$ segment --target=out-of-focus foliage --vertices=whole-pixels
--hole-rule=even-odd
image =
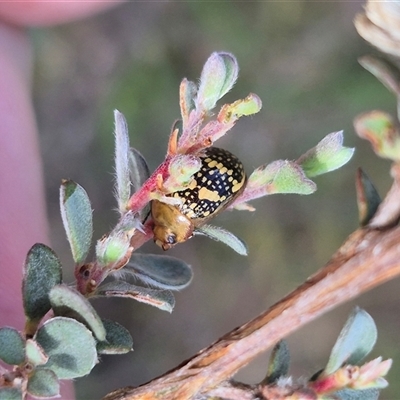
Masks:
[[[193,80],[198,77],[205,59],[214,51],[226,51],[234,53],[240,65],[239,80],[233,93],[226,94],[227,102],[255,91],[263,102],[263,110],[254,117],[241,121],[220,145],[240,157],[248,173],[259,165],[278,159],[293,159],[317,143],[326,133],[344,129],[346,147],[356,147],[354,159],[340,171],[315,179],[319,190],[314,196],[272,196],[255,201],[256,214],[233,211],[224,213],[216,223],[238,233],[248,246],[249,256],[245,259],[219,243],[197,237],[171,251],[169,255],[180,258],[192,265],[195,277],[191,286],[178,295],[174,313],[170,314],[125,299],[95,300],[94,305],[102,308],[102,315],[129,327],[135,343],[135,352],[115,358],[104,356],[92,375],[78,382],[78,398],[98,398],[116,387],[142,383],[175,366],[229,330],[251,318],[291,290],[323,264],[358,224],[354,179],[356,168],[361,166],[383,196],[390,183],[388,162],[377,158],[366,143],[354,135],[352,120],[359,113],[376,108],[395,114],[394,96],[357,63],[357,58],[372,49],[357,35],[352,20],[363,4],[355,2],[299,2],[202,2],[126,3],[100,16],[73,24],[32,33],[36,49],[35,100],[39,120],[54,248],[65,266],[73,264],[59,214],[58,197],[60,178],[69,178],[80,183],[88,193],[94,210],[94,235],[102,234],[114,226],[119,216],[108,211],[116,207],[113,192],[113,109],[119,109],[127,118],[131,144],[145,156],[152,170],[162,161],[173,121],[180,116],[177,87],[183,76]],[[347,304],[289,338],[292,358],[291,373],[300,376],[317,364],[322,365],[343,320],[354,304]],[[375,352],[398,359],[398,282],[393,282],[358,299],[357,303],[371,314],[379,328],[380,339]],[[262,378],[267,356],[239,374],[242,381],[257,382]],[[396,362],[387,378],[391,384],[380,398],[392,398],[400,392],[396,377],[400,372]],[[142,252],[158,252],[154,244],[147,243]]]

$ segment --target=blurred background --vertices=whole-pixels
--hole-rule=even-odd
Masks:
[[[34,78],[34,96],[40,132],[53,248],[60,256],[65,267],[65,281],[73,282],[73,264],[59,215],[58,192],[61,178],[70,178],[80,183],[88,192],[94,211],[94,235],[97,240],[117,222],[116,204],[113,197],[113,109],[119,109],[127,118],[131,142],[146,158],[152,171],[164,159],[171,124],[179,117],[178,88],[182,77],[197,81],[203,64],[213,51],[230,51],[237,57],[241,69],[237,85],[223,100],[228,103],[253,92],[262,97],[262,111],[251,118],[244,118],[217,145],[230,150],[241,159],[250,174],[255,167],[281,158],[295,159],[330,132],[344,130],[346,146],[357,147],[354,159],[342,169],[316,179],[318,191],[311,196],[277,195],[255,201],[256,212],[225,212],[212,222],[244,238],[249,248],[249,257],[241,257],[223,245],[199,236],[168,252],[192,265],[195,276],[192,285],[176,295],[176,306],[172,315],[131,300],[117,299],[93,302],[103,317],[113,319],[128,327],[134,339],[134,352],[121,356],[103,356],[91,375],[76,382],[78,399],[97,399],[118,387],[140,385],[174,367],[229,331],[251,319],[280,299],[323,265],[357,225],[354,180],[356,168],[362,166],[383,196],[390,186],[389,162],[376,158],[368,144],[355,136],[351,121],[358,113],[378,108],[395,113],[395,98],[357,63],[357,57],[373,51],[356,33],[352,20],[364,2],[298,2],[129,2],[95,17],[55,28],[31,30],[36,52],[36,70]],[[400,351],[398,341],[400,329],[398,283],[396,279],[334,310],[287,338],[292,355],[291,374],[297,377],[309,377],[325,365],[331,348],[349,313],[355,305],[365,308],[377,322],[379,336],[374,355],[396,360],[389,376],[390,387],[382,392],[381,399],[394,399],[400,391],[399,371]],[[241,371],[236,378],[248,383],[258,383],[266,374],[268,354],[264,355]],[[152,243],[147,243],[139,251],[154,253],[162,252]]]

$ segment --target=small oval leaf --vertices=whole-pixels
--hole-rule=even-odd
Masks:
[[[48,361],[48,357],[44,352],[41,346],[35,341],[31,339],[28,339],[26,343],[26,360],[31,364],[34,366],[42,365],[46,363]]]
[[[105,340],[106,332],[101,320],[94,308],[86,298],[73,289],[65,285],[57,285],[50,291],[50,301],[53,309],[56,315],[77,319],[81,322],[85,323],[94,334],[97,339],[101,341]]]
[[[368,71],[372,74],[389,90],[398,97],[400,96],[400,71],[398,67],[385,58],[374,55],[365,55],[358,59],[359,63]]]
[[[25,361],[25,343],[22,337],[19,332],[15,329],[10,327],[4,327],[0,329],[0,359],[6,363],[10,365],[18,365]]]
[[[274,346],[269,362],[268,370],[266,378],[263,380],[263,384],[268,385],[275,383],[278,379],[287,375],[289,368],[290,358],[288,346],[286,340],[282,340]]]
[[[143,155],[136,149],[131,147],[129,150],[129,163],[130,179],[132,183],[132,191],[136,192],[150,176],[150,171],[147,163]]]
[[[364,359],[372,350],[377,340],[377,329],[374,321],[370,315],[365,311],[357,307],[356,307],[349,317],[338,338],[333,348],[327,365],[324,371],[325,376],[332,374],[345,364],[356,365]]]
[[[82,264],[86,258],[90,248],[92,237],[92,211],[90,201],[86,192],[80,185],[70,180],[64,180],[60,188],[60,207],[62,220],[70,246],[73,258],[76,264]]]
[[[331,133],[326,136],[313,148],[309,150],[296,161],[302,168],[307,177],[314,177],[338,169],[349,161],[352,157],[354,153],[354,148],[343,147],[343,131],[339,131]]]
[[[58,396],[60,393],[60,386],[58,378],[56,374],[52,370],[48,369],[37,369],[30,375],[27,387],[27,392],[34,397],[38,397],[45,398]]]
[[[378,400],[380,392],[376,389],[357,390],[353,389],[345,389],[333,393],[335,397],[334,396],[335,399],[344,400]]]
[[[23,396],[21,391],[15,388],[0,388],[0,400],[23,400]]]
[[[49,311],[51,307],[48,295],[51,289],[56,285],[61,283],[62,279],[62,266],[57,256],[51,248],[43,244],[35,244],[28,253],[24,267],[24,274],[22,288],[24,309],[27,317],[30,321],[39,322],[42,317]],[[33,323],[26,332],[29,336],[36,327]]]
[[[195,108],[195,98],[197,91],[197,87],[195,83],[184,78],[181,83],[179,93],[181,115],[182,117],[183,126],[185,126],[188,120],[190,112]],[[179,129],[180,133],[183,130]]]
[[[380,197],[375,187],[365,172],[360,168],[357,170],[356,181],[356,185],[357,203],[359,215],[359,222],[361,226],[366,226],[374,216],[381,202]]]
[[[217,101],[228,91],[232,88],[237,78],[238,72],[237,62],[234,56],[228,53],[222,53],[214,52],[207,60],[203,68],[200,79],[200,84],[198,90],[196,101],[196,108],[199,110],[203,110],[207,111],[212,110],[215,106]]]
[[[129,140],[127,123],[124,115],[117,110],[114,110],[115,128],[115,167],[116,189],[115,191],[118,204],[118,208],[121,214],[125,213],[127,203],[130,197],[130,193],[129,164]]]
[[[163,289],[176,290],[183,289],[189,285],[193,277],[193,273],[191,267],[182,260],[170,256],[147,254],[134,254],[128,264],[123,270],[130,273],[144,282]]]
[[[264,165],[254,170],[250,176],[245,190],[243,196],[244,200],[248,201],[268,194],[287,193],[303,194],[304,195],[313,193],[316,189],[316,184],[307,177],[301,167],[296,162],[285,160],[277,160],[267,165]],[[254,191],[254,195],[250,194]]]
[[[138,151],[134,148],[129,148],[129,163],[130,179],[132,186],[132,191],[133,193],[137,192],[144,183],[150,176],[150,170],[146,161],[143,155]],[[142,220],[146,218],[150,210],[150,204],[147,204],[140,212],[140,216]]]
[[[357,116],[354,120],[354,127],[358,136],[369,141],[372,146],[374,151],[378,156],[396,161],[400,161],[400,133],[396,123],[390,114],[378,110],[374,110]]]
[[[114,297],[112,296],[119,297],[131,298],[135,300],[158,308],[165,311],[172,312],[175,304],[175,299],[172,293],[168,290],[164,290],[145,288],[131,284],[127,282],[117,280],[100,286],[96,291],[95,295],[99,296]]]
[[[106,330],[106,340],[101,342],[97,342],[97,352],[100,354],[124,354],[128,352],[133,350],[133,341],[131,336],[128,330],[124,327],[116,322],[104,319],[102,321],[104,326]]]
[[[248,249],[246,244],[240,239],[230,232],[226,230],[219,227],[208,225],[204,225],[196,229],[195,233],[204,235],[214,240],[219,241],[225,244],[241,255],[246,256],[248,255]]]
[[[45,352],[49,357],[49,359],[45,366],[55,372],[59,379],[72,379],[87,375],[93,368],[97,361],[96,343],[91,332],[81,323],[71,318],[59,317],[55,317],[45,322],[38,331],[34,339],[40,344]]]

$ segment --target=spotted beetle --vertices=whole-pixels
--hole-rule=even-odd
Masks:
[[[171,205],[156,200],[152,201],[151,211],[154,224],[153,232],[155,243],[166,251],[178,243],[184,242],[193,236],[194,230],[205,223],[227,207],[241,194],[245,187],[246,177],[241,161],[229,151],[214,147],[209,147],[200,154],[201,164],[200,170],[196,173],[186,189],[172,193],[167,195],[181,200],[181,205]]]

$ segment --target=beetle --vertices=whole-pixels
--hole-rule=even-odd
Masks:
[[[201,168],[194,176],[186,189],[166,195],[181,200],[181,204],[177,205],[167,204],[157,200],[152,200],[151,211],[154,224],[153,231],[155,243],[166,251],[178,243],[184,242],[193,236],[195,230],[229,206],[244,190],[247,179],[242,162],[234,155],[228,151],[217,147],[208,147],[199,155],[201,162]]]

